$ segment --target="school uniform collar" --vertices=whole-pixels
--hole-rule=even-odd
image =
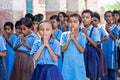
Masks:
[[[91,30],[93,26],[94,25],[90,25],[87,29],[87,30]]]
[[[54,40],[51,36],[48,42],[50,43],[53,43]]]

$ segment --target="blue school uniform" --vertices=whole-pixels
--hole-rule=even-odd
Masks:
[[[63,79],[57,67],[58,63],[58,61],[54,62],[51,56],[50,55],[49,51],[48,51],[47,47],[44,47],[44,48],[41,54],[37,60],[35,62],[37,66],[35,69],[31,78],[31,80],[63,80]],[[60,54],[60,46],[59,42],[51,37],[49,41],[48,42],[52,50],[55,54],[59,56]],[[40,40],[36,40],[33,46],[30,54],[33,55],[34,55],[43,44],[43,43],[42,39],[38,39]]]
[[[63,23],[60,25],[58,25],[58,29],[60,29],[63,33],[63,31],[65,24]]]
[[[57,30],[53,33],[55,38],[56,38],[59,42],[62,34],[62,31],[59,29],[55,29]],[[62,68],[62,53],[60,53],[60,56],[58,58],[58,67],[61,72]]]
[[[100,35],[100,39],[104,38],[104,37],[109,35],[105,29],[101,26],[98,26],[97,28],[99,31]]]
[[[0,80],[8,80],[8,78],[7,74],[5,61],[4,57],[1,57],[0,55]],[[4,36],[0,35],[0,52],[7,50],[6,49],[5,43],[3,39],[3,37]]]
[[[113,40],[111,36],[109,34],[109,36],[108,40],[104,41],[102,47],[103,45],[103,51],[107,65],[108,72],[108,76],[107,76],[101,79],[104,80],[111,80],[109,79],[114,80],[116,80],[116,72],[118,68],[117,57],[117,51],[116,40]],[[117,39],[118,37],[118,29],[117,25],[113,25],[109,28],[110,30]]]
[[[84,58],[83,53],[80,52],[77,48],[74,42],[71,40],[67,48],[64,52],[64,56],[63,65],[62,73],[64,80],[86,80],[86,75],[84,62]],[[84,34],[80,31],[76,39],[79,44],[80,45],[84,48],[85,48],[86,40],[86,38]],[[61,45],[64,45],[67,41],[68,40],[70,31],[66,31],[68,32],[64,32],[61,37],[61,42],[60,40]]]
[[[26,44],[28,44],[29,46],[33,46],[34,41],[38,39],[38,38],[35,33],[32,33],[27,36],[26,37],[26,42],[25,40]],[[27,48],[27,47],[22,44],[17,50],[19,51],[23,51],[27,53],[29,56],[30,54],[30,52],[31,50]],[[15,41],[13,46],[15,47],[16,46],[20,43],[20,38],[21,34],[16,40],[17,41]]]
[[[62,31],[59,29],[55,29],[57,30],[53,33],[56,39],[60,41],[61,35],[62,35]]]
[[[5,61],[8,75],[8,80],[10,79],[11,71],[13,66],[14,60],[14,53],[13,46],[11,46],[6,40],[6,48],[7,48],[6,52]],[[17,37],[15,34],[16,33],[12,33],[10,37],[9,38],[9,39],[13,44],[14,42]]]
[[[101,76],[100,67],[100,61],[97,49],[94,47],[88,42],[87,42],[84,54],[85,63],[86,67],[86,71],[87,77],[92,79],[99,78]],[[86,30],[88,36],[95,42],[100,43],[100,35],[98,29],[93,27],[91,24]]]

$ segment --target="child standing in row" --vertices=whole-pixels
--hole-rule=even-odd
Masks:
[[[13,32],[13,28],[14,26],[12,22],[6,22],[4,25],[4,34],[3,35],[6,41],[6,49],[7,47],[6,51],[6,55],[5,60],[7,69],[8,79],[9,80],[10,80],[10,77],[13,65],[14,61],[14,55],[13,44],[15,40],[17,37]]]
[[[29,19],[31,18],[22,18],[21,21],[21,27],[20,25],[22,33],[19,37],[18,37],[14,43],[14,50],[16,50],[15,59],[12,71],[10,80],[30,80],[30,78],[34,68],[34,65],[32,57],[30,56],[30,52],[32,48],[32,46],[34,42],[37,38],[37,37],[31,30],[32,24],[32,20]]]
[[[62,32],[59,28],[58,30],[58,25],[60,20],[58,16],[56,15],[52,15],[50,18],[50,20],[53,24],[54,26],[54,30],[53,35],[59,42],[62,34]],[[60,53],[60,56],[58,58],[58,67],[61,72],[62,68],[62,53]]]
[[[103,44],[103,51],[107,65],[108,75],[102,78],[102,80],[116,80],[118,65],[117,60],[117,49],[116,40],[118,37],[118,29],[117,24],[116,26],[113,22],[113,16],[111,11],[107,11],[107,13],[106,11],[104,15],[105,17],[106,23],[106,27],[105,27],[108,33],[109,33],[109,37],[108,40],[104,41]]]
[[[86,80],[86,75],[84,62],[84,58],[83,54],[86,42],[86,39],[84,34],[80,31],[79,30],[80,24],[81,26],[82,18],[77,14],[71,14],[69,18],[69,19],[68,23],[71,28],[71,31],[64,32],[62,35],[61,39],[60,43],[61,41],[61,51],[62,51],[64,55],[63,66],[62,73],[64,80]]]
[[[8,78],[7,74],[5,61],[4,57],[6,56],[6,50],[5,41],[2,35],[2,32],[0,28],[0,79],[3,80],[8,80]]]
[[[86,37],[88,41],[87,41],[85,50],[84,55],[85,62],[86,68],[86,74],[89,79],[90,77],[90,80],[96,80],[101,77],[100,66],[100,60],[98,54],[98,52],[96,48],[97,46],[100,42],[100,35],[98,29],[93,27],[92,22],[93,12],[89,10],[84,10],[82,13],[82,17],[84,26],[83,31],[86,36]]]
[[[108,38],[108,34],[106,30],[101,26],[99,25],[100,21],[100,17],[99,13],[95,12],[93,14],[93,19],[92,23],[94,27],[98,29],[100,34],[101,43],[97,45],[98,53],[99,51],[98,55],[100,59],[100,65],[101,77],[104,76],[108,75],[107,74],[107,68],[106,63],[103,52],[101,48],[102,44],[102,42],[106,41]]]
[[[43,21],[38,24],[39,30],[39,34],[40,32],[41,37],[40,39],[35,41],[31,51],[31,55],[33,55],[33,57],[36,63],[36,67],[32,75],[31,80],[63,80],[62,75],[61,75],[59,70],[58,69],[57,64],[58,66],[58,58],[60,54],[60,44],[57,40],[52,37],[54,28],[53,24],[49,21]]]

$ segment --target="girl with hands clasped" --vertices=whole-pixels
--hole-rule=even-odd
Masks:
[[[116,41],[118,37],[118,26],[117,25],[113,23],[113,13],[110,11],[106,11],[104,15],[104,16],[106,23],[105,28],[109,35],[109,36],[108,40],[104,41],[102,47],[104,48],[102,48],[105,58],[107,65],[108,75],[102,78],[102,80],[118,80],[116,79],[118,66],[117,59],[118,61],[117,56],[118,56],[117,51],[117,46]]]
[[[21,26],[20,26],[22,33],[22,34],[18,36],[18,37],[15,41],[13,46],[15,51],[16,51],[14,64],[13,67],[10,80],[30,80],[31,75],[34,69],[34,65],[32,57],[30,56],[30,52],[32,48],[32,46],[34,42],[37,38],[37,37],[31,30],[32,22],[30,18],[23,18],[19,21],[21,21]]]
[[[8,80],[10,79],[10,77],[13,65],[14,61],[14,55],[13,44],[15,40],[17,37],[15,34],[14,32],[13,34],[13,30],[14,26],[12,22],[6,22],[4,25],[4,31],[3,35],[6,43],[6,53],[5,60],[7,71],[8,76]]]
[[[86,42],[86,38],[84,34],[83,35],[82,31],[79,31],[79,30],[81,23],[82,19],[81,18],[78,14],[71,14],[69,17],[68,23],[69,27],[70,25],[71,31],[68,31],[63,33],[60,41],[61,45],[61,49],[64,54],[63,65],[62,73],[64,80],[86,80],[86,74],[85,70],[84,59],[83,54]]]
[[[84,10],[82,13],[82,18],[84,27],[83,31],[85,34],[88,41],[87,41],[85,50],[84,55],[86,70],[86,74],[89,79],[90,77],[90,80],[97,80],[101,77],[100,58],[98,54],[99,54],[98,49],[97,51],[97,47],[100,42],[100,36],[99,32],[97,28],[93,28],[95,27],[92,25],[93,12],[90,10]]]
[[[45,20],[46,21],[41,21],[38,25],[38,30],[41,36],[41,38],[40,39],[35,41],[31,51],[31,55],[32,55],[35,61],[36,66],[35,70],[34,70],[32,75],[31,80],[63,80],[62,76],[57,66],[58,66],[58,57],[60,54],[60,44],[57,40],[52,37],[54,28],[53,24],[49,21]]]

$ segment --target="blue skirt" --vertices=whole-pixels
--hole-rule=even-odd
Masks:
[[[45,64],[47,65],[37,65],[37,66],[33,72],[33,73],[30,80],[63,80],[63,78],[57,66],[49,64]]]
[[[91,45],[86,45],[85,51],[84,54],[85,65],[86,69],[86,73],[87,77],[93,79],[101,77],[100,66],[100,58],[99,58],[97,49]]]
[[[0,80],[8,80],[7,72],[5,64],[5,61],[3,57],[0,57]]]

